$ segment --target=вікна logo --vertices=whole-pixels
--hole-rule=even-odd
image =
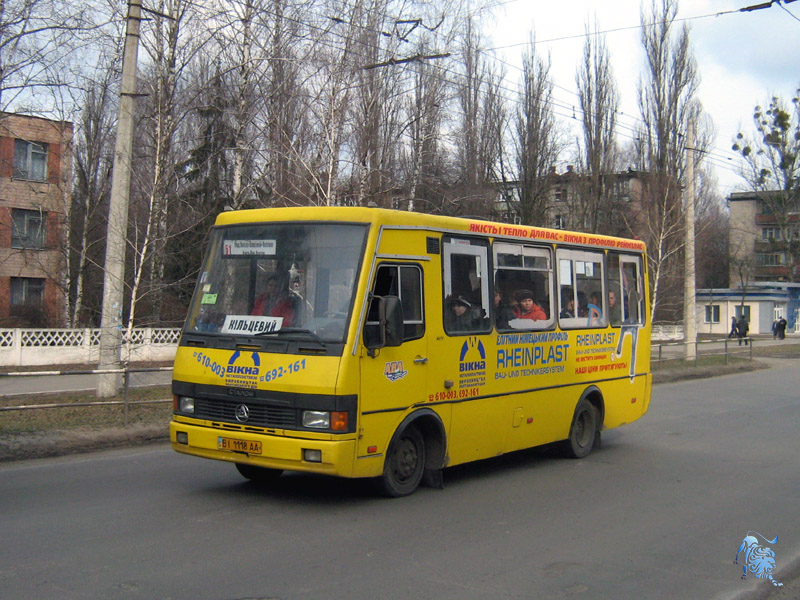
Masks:
[[[485,371],[486,367],[486,353],[482,341],[475,337],[468,337],[464,342],[461,349],[459,359],[461,372],[476,371]]]
[[[778,535],[772,540],[768,540],[762,535],[756,532],[748,531],[741,543],[733,563],[739,565],[739,554],[744,552],[743,572],[742,579],[746,581],[748,572],[752,573],[758,578],[763,578],[768,579],[775,586],[781,586],[784,584],[774,581],[772,574],[776,567],[775,555],[771,548],[762,546],[759,543],[756,535],[762,538],[766,543],[773,544],[777,543]]]

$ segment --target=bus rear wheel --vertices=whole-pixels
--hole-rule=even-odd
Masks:
[[[597,427],[597,412],[594,406],[585,398],[579,401],[576,407],[568,439],[565,444],[568,455],[574,458],[583,458],[589,454],[594,446]]]
[[[280,470],[254,466],[248,464],[236,463],[236,467],[238,471],[243,477],[256,483],[263,484],[271,483],[278,479],[283,471]]]
[[[416,427],[412,426],[406,428],[394,439],[385,462],[383,474],[379,481],[383,493],[391,497],[399,497],[408,495],[414,492],[420,484],[423,475],[425,463],[425,443],[422,435]]]

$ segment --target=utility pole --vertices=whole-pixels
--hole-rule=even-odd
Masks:
[[[686,160],[685,213],[685,279],[684,302],[684,323],[686,360],[694,360],[696,356],[696,342],[697,338],[696,323],[696,286],[695,263],[695,192],[694,177],[695,145],[694,116],[690,116],[687,129]]]
[[[125,261],[133,137],[133,124],[134,102],[136,95],[136,74],[142,4],[140,0],[129,0],[122,68],[122,76],[111,194],[108,214],[99,360],[99,369],[117,369],[121,367],[122,319]],[[98,379],[97,397],[108,397],[116,395],[121,387],[121,374],[101,374]]]

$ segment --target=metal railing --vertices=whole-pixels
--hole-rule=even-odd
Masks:
[[[123,374],[123,398],[119,400],[106,400],[71,402],[44,403],[9,406],[0,406],[0,412],[50,409],[57,408],[112,406],[123,406],[123,422],[127,423],[129,406],[137,405],[156,404],[172,402],[172,398],[151,400],[129,400],[130,373],[172,371],[172,367],[151,367],[147,368],[95,369],[89,370],[68,370],[9,372],[0,372],[0,378],[73,375]],[[37,395],[61,393],[70,393],[68,390],[64,392],[32,392],[32,395]]]
[[[741,340],[737,338],[732,339],[728,338],[713,340],[698,340],[694,342],[674,342],[663,344],[652,344],[651,359],[651,368],[661,367],[664,363],[672,361],[683,361],[686,365],[686,346],[691,343],[694,347],[694,366],[697,367],[700,357],[724,356],[724,364],[728,364],[729,358],[746,356],[748,360],[753,361],[753,351],[754,339],[749,337]]]

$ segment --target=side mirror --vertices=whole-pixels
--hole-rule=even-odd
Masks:
[[[388,296],[372,296],[369,313],[373,321],[366,323],[364,331],[364,343],[370,356],[375,356],[378,349],[388,346],[398,346],[402,344],[404,331],[402,306],[398,297],[386,295]],[[377,315],[377,323],[373,320]]]
[[[403,314],[402,306],[398,297],[394,296],[385,296],[382,303],[383,309],[381,317],[381,324],[385,326],[385,346],[400,346],[403,342],[404,333]]]

